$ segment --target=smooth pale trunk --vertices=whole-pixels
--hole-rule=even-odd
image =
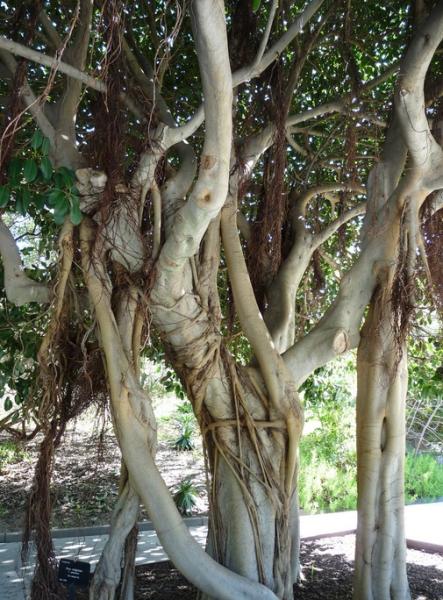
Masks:
[[[406,600],[410,599],[406,570],[406,547],[404,525],[404,467],[405,445],[405,405],[407,386],[407,365],[405,343],[400,348],[394,339],[388,303],[380,294],[373,304],[362,332],[362,338],[358,352],[357,441],[358,519],[356,546],[354,597],[358,600]]]
[[[122,572],[122,558],[125,553],[125,547],[128,537],[135,525],[139,511],[139,500],[137,495],[127,482],[120,494],[119,498],[113,512],[111,520],[111,531],[95,571],[89,594],[90,600],[114,600],[117,588],[121,580]],[[126,573],[126,587],[119,595],[119,600],[133,600],[133,588],[130,573]]]
[[[261,582],[274,592],[279,599],[292,600],[293,596],[292,588],[299,575],[299,528],[297,496],[295,490],[290,501],[286,501],[285,490],[274,481],[273,489],[266,488],[259,480],[263,481],[256,453],[250,446],[248,438],[245,434],[242,443],[241,459],[248,468],[235,470],[237,460],[228,458],[231,454],[222,450],[216,454],[217,458],[211,461],[211,467],[210,514],[207,549],[208,553],[219,562],[231,570],[253,581]],[[268,437],[269,433],[260,431],[260,448],[267,447],[264,455],[274,459],[273,474],[278,473],[280,467],[285,466],[285,457],[281,445]],[[224,443],[220,448],[230,447],[232,454],[239,451],[233,435],[221,435]],[[200,600],[214,600],[214,597],[202,594]],[[208,453],[214,455],[214,445]],[[240,428],[240,433],[246,428]]]

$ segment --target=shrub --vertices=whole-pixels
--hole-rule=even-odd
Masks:
[[[198,493],[196,488],[190,479],[184,479],[178,486],[173,496],[174,501],[179,511],[183,515],[191,515],[194,508],[196,504],[197,498]]]
[[[0,472],[9,464],[16,463],[25,460],[29,457],[28,453],[16,443],[9,440],[4,441],[0,442]]]
[[[195,426],[195,419],[193,414],[184,413],[179,416],[179,421],[181,428],[181,432],[180,436],[173,444],[174,449],[178,451],[190,451],[194,449],[194,445],[192,441],[192,437],[194,432]]]
[[[428,454],[422,454],[416,455],[412,453],[408,453],[406,457],[405,474],[405,494],[407,502],[413,502],[420,499],[433,500],[443,497],[443,465],[438,462],[435,456]]]

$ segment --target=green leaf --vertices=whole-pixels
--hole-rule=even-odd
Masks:
[[[62,174],[57,171],[57,172],[54,173],[54,180],[55,184],[58,188],[62,188],[65,186],[65,182],[63,177]]]
[[[60,174],[64,185],[68,187],[69,188],[74,184],[75,180],[75,176],[74,172],[69,169],[65,167],[60,167],[57,172],[57,174]]]
[[[53,207],[62,200],[59,199],[65,200],[65,196],[63,191],[59,189],[53,189],[47,196],[47,202],[48,206]]]
[[[37,208],[41,209],[43,208],[45,203],[45,199],[43,195],[41,194],[36,193],[33,197],[33,202],[36,207]]]
[[[46,156],[44,157],[43,157],[40,165],[40,169],[42,173],[45,180],[50,180],[52,176],[53,170],[52,164],[50,160]]]
[[[53,215],[53,219],[56,224],[58,225],[62,225],[64,222],[66,214],[67,213],[63,212],[54,211]]]
[[[23,164],[22,160],[21,160],[17,158],[13,158],[9,163],[8,168],[8,174],[12,184],[17,183],[20,181],[20,177]]]
[[[35,161],[32,159],[28,159],[25,161],[24,170],[24,176],[27,182],[32,182],[36,178],[38,171],[37,165]]]
[[[11,410],[13,406],[13,405],[12,401],[10,397],[6,397],[5,401],[4,402],[4,410],[7,411]]]
[[[35,150],[37,150],[42,144],[45,138],[44,137],[40,130],[36,130],[33,135],[31,139],[31,147]]]
[[[261,2],[261,0],[252,0],[252,9],[255,14],[258,10],[259,10]]]
[[[69,210],[69,204],[66,198],[63,193],[59,191],[59,193],[56,199],[54,211],[53,216],[54,222],[59,225],[63,224],[65,217]]]
[[[8,203],[10,198],[10,190],[8,186],[0,186],[0,208],[4,208]]]
[[[41,151],[44,156],[48,156],[47,155],[49,152],[50,147],[50,143],[49,139],[45,137],[42,142],[41,147]]]
[[[73,202],[72,207],[71,205],[70,216],[71,221],[74,225],[78,225],[81,223],[83,216],[80,209],[79,205],[77,200],[77,202]]]
[[[26,216],[26,211],[24,208],[22,194],[17,192],[16,197],[15,210],[23,216]]]
[[[59,212],[63,212],[63,210],[65,215],[68,212],[69,208],[69,203],[66,197],[63,192],[59,192],[56,199],[55,204],[55,211]]]
[[[22,201],[23,209],[25,213],[28,211],[32,199],[30,191],[27,189],[23,189],[22,192]]]

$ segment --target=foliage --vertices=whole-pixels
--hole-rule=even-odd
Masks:
[[[165,373],[160,380],[161,385],[163,386],[167,393],[172,393],[176,395],[179,399],[184,399],[186,394],[184,389],[177,375],[173,369],[167,366]]]
[[[299,479],[299,499],[301,508],[309,513],[333,512],[347,510],[355,510],[357,505],[356,462],[355,457],[349,457],[349,462],[345,465],[338,467],[329,460],[314,453],[307,457],[301,450],[301,469]]]
[[[0,474],[5,466],[25,460],[29,457],[28,453],[18,444],[10,440],[5,440],[0,442]]]
[[[173,369],[165,363],[165,356],[163,350],[154,344],[148,348],[148,356],[143,357],[142,364],[142,385],[146,387],[153,396],[163,396],[171,394],[185,401],[186,395],[185,391],[177,375]]]
[[[408,453],[406,458],[405,473],[405,494],[407,502],[413,502],[424,499],[429,500],[443,499],[443,464],[438,461],[436,457],[430,454],[418,454]]]
[[[355,372],[352,359],[347,357],[337,360],[332,364],[317,370],[305,383],[303,387],[306,413],[305,433],[300,444],[300,459],[299,492],[300,506],[309,513],[349,510],[355,510],[357,501],[356,468],[355,409],[353,391],[355,384]],[[406,456],[405,469],[405,498],[408,503],[420,500],[434,500],[443,496],[443,466],[435,455],[408,452]],[[437,360],[432,352],[435,347],[431,341],[427,362],[422,355],[422,360],[412,362],[410,372],[412,377],[417,377],[426,362],[430,375],[434,374]],[[439,389],[437,380],[428,379],[426,387],[421,388],[422,381],[420,377],[412,383],[413,393],[433,394]],[[412,349],[417,350],[417,345],[412,341]]]
[[[47,216],[53,220],[55,224],[62,225],[67,214],[74,225],[78,225],[82,219],[77,188],[75,184],[75,175],[73,171],[63,166],[54,169],[51,161],[48,156],[49,148],[49,141],[37,129],[32,136],[29,144],[25,146],[9,161],[7,184],[0,186],[0,208],[11,210],[24,217],[30,215],[40,220]]]
[[[192,441],[192,437],[194,433],[195,427],[195,418],[193,414],[189,413],[179,413],[179,422],[181,429],[180,436],[173,444],[174,449],[178,451],[190,451],[194,449],[194,445]]]
[[[187,516],[191,515],[196,503],[198,495],[198,491],[190,479],[184,479],[177,487],[175,492],[173,496],[174,501],[179,511],[182,515]]]
[[[193,415],[193,409],[192,405],[188,399],[184,398],[177,406],[177,412],[181,415]]]
[[[443,347],[439,321],[433,311],[421,309],[418,313],[414,323],[413,334],[409,343],[409,370],[407,417],[407,432],[408,442],[417,450],[439,451],[443,453]]]

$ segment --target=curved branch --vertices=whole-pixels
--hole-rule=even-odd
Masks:
[[[307,230],[304,217],[306,205],[315,195],[343,189],[353,189],[353,191],[364,192],[364,188],[360,186],[344,186],[340,184],[329,184],[315,187],[306,192],[299,201],[299,205],[295,208],[293,216],[295,233],[295,241],[287,257],[281,266],[275,278],[267,292],[268,308],[264,316],[277,350],[281,353],[285,352],[294,343],[295,329],[295,300],[298,289],[315,251],[342,225],[356,216],[365,212],[366,203],[362,203],[358,206],[346,212],[327,226],[322,232],[314,235]]]
[[[343,225],[357,216],[363,215],[366,211],[366,202],[361,202],[360,204],[345,212],[332,222],[320,232],[313,237],[313,242],[312,246],[313,250],[315,250],[324,243]]]
[[[250,343],[255,356],[259,364],[270,398],[276,409],[280,411],[279,375],[278,356],[273,342],[257,304],[237,231],[237,213],[234,200],[231,196],[222,212],[221,227],[223,243],[235,304],[243,331]]]
[[[264,55],[257,65],[255,59],[252,65],[241,68],[233,74],[233,84],[235,88],[242,83],[258,76],[277,58],[294,39],[298,35],[302,32],[304,27],[323,4],[324,0],[312,0],[289,28],[273,45]]]
[[[440,188],[443,175],[443,151],[433,136],[430,130],[425,110],[424,84],[427,71],[435,52],[443,38],[443,3],[439,2],[412,40],[401,67],[398,84],[398,90],[395,96],[395,103],[396,111],[402,127],[402,133],[415,168],[426,172],[427,184],[430,190]],[[440,184],[436,183],[436,179],[440,179]]]
[[[0,254],[3,260],[4,272],[4,282],[6,294],[9,301],[17,306],[20,306],[29,302],[34,302],[45,303],[49,302],[49,290],[46,285],[36,282],[26,276],[18,249],[15,241],[9,229],[0,217]]]
[[[238,69],[232,76],[232,84],[234,88],[245,82],[257,77],[273,62],[303,29],[307,23],[323,4],[324,0],[312,0],[287,31],[271,48],[268,52],[261,56],[263,49],[263,45],[266,46],[273,20],[272,13],[274,9],[272,5],[270,16],[267,23],[264,35],[261,41],[260,47],[256,57],[251,65]],[[176,129],[173,135],[179,141],[185,139],[194,133],[204,120],[204,108],[202,104],[198,109],[193,117],[184,125]]]
[[[399,209],[405,198],[417,193],[414,178],[410,176],[403,179],[391,194],[388,201],[381,205],[375,213],[374,209],[380,202],[380,190],[384,187],[375,188],[376,198],[369,195],[361,254],[349,271],[342,279],[338,295],[332,305],[311,331],[295,343],[283,356],[288,367],[291,371],[298,386],[316,369],[348,350],[357,346],[360,338],[360,327],[363,316],[377,283],[379,273],[396,259],[398,250],[397,245],[401,215]]]
[[[84,219],[81,228],[82,261],[87,286],[100,328],[100,336],[105,354],[114,415],[124,460],[129,472],[131,483],[146,507],[155,526],[159,539],[168,555],[180,571],[196,586],[211,597],[227,600],[234,598],[241,600],[277,600],[272,591],[260,584],[250,581],[220,565],[210,558],[192,537],[184,523],[155,464],[150,449],[153,433],[149,425],[149,415],[143,418],[143,425],[136,416],[129,397],[134,393],[138,398],[142,393],[146,403],[144,393],[138,388],[133,370],[123,350],[120,337],[111,306],[109,278],[99,260],[94,260],[90,253],[94,233]]]
[[[346,192],[353,192],[362,194],[366,194],[366,190],[363,186],[349,182],[350,183],[332,183],[322,184],[310,188],[303,193],[297,202],[297,213],[303,215],[305,213],[307,205],[315,196],[325,194],[331,192],[337,192],[341,191]]]

